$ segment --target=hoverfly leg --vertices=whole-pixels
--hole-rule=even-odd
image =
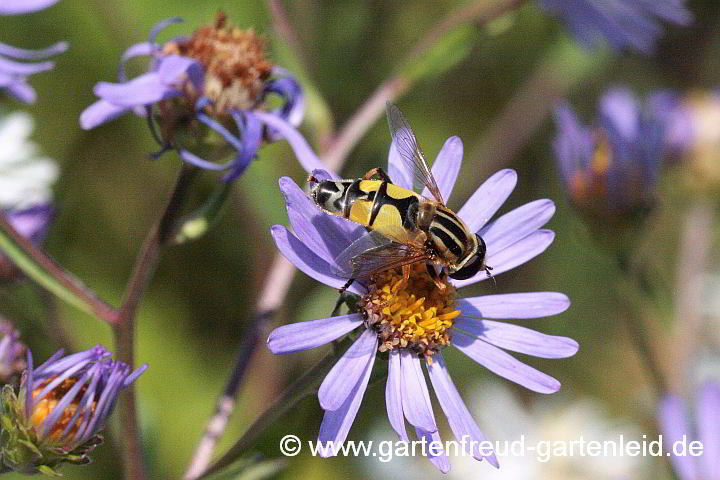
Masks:
[[[447,274],[444,269],[438,276],[438,274],[433,264],[426,264],[426,269],[428,274],[440,291],[444,292],[447,287],[444,282],[447,278]]]
[[[497,288],[497,283],[494,276],[491,274],[491,270],[493,270],[493,267],[485,265],[485,271],[487,275],[488,278],[492,279],[494,287]]]
[[[345,292],[352,284],[355,280],[354,278],[350,278],[339,290],[338,288],[338,291],[341,295],[345,293]]]
[[[377,176],[383,181],[392,184],[392,182],[389,176],[383,169],[378,167],[379,168],[374,168],[369,171],[363,176],[363,180],[369,180],[373,178],[371,177]]]
[[[395,284],[392,288],[393,293],[398,291],[402,289],[406,285],[409,280],[411,269],[411,265],[402,265],[403,276],[402,280]]]

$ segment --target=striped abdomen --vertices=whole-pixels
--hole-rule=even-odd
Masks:
[[[434,214],[428,230],[429,236],[435,247],[440,257],[451,263],[457,262],[471,255],[474,255],[477,249],[477,242],[475,236],[468,229],[464,222],[457,217],[452,211],[443,206],[436,206]]]
[[[319,182],[312,190],[311,194],[316,203],[324,210],[330,213],[341,216],[370,228],[388,224],[397,225],[407,229],[414,230],[415,226],[414,222],[415,218],[413,205],[419,204],[419,196],[412,191],[381,180],[360,180],[325,181]]]

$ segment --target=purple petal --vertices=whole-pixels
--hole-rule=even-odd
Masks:
[[[272,70],[274,78],[266,83],[264,95],[271,92],[281,96],[284,100],[284,104],[280,107],[272,111],[272,113],[286,120],[295,127],[299,126],[302,122],[305,113],[306,103],[305,94],[302,87],[296,80],[290,72],[282,67],[274,66]],[[279,139],[279,135],[272,129],[268,129],[268,133],[271,141],[275,141]]]
[[[454,324],[454,328],[472,335],[500,348],[541,358],[566,358],[576,354],[579,347],[577,342],[572,339],[565,337],[547,335],[521,326],[489,320],[479,320],[464,318],[458,318]]]
[[[425,449],[429,459],[434,466],[444,474],[447,474],[450,470],[450,465],[449,460],[442,446],[441,437],[437,431],[429,432],[420,428],[416,428],[416,434],[419,440],[424,438]],[[431,443],[438,446],[431,448]],[[433,452],[438,452],[438,455],[433,455]]]
[[[94,89],[94,93],[99,97],[119,106],[130,107],[147,105],[175,96],[181,95],[181,92],[164,84],[157,73],[151,72],[135,78],[125,83],[119,83],[99,82]]]
[[[435,178],[445,203],[447,203],[450,197],[461,166],[463,157],[463,144],[461,138],[454,136],[447,139],[437,156],[435,161],[432,166],[432,173]],[[429,191],[426,187],[422,194],[427,197],[432,197]]]
[[[318,391],[318,397],[321,407],[325,410],[335,410],[340,408],[362,376],[367,366],[376,355],[377,345],[377,335],[372,329],[366,329],[337,362],[325,378]]]
[[[284,196],[290,223],[295,235],[319,257],[339,268],[334,261],[341,252],[364,233],[364,229],[355,223],[322,211],[298,185],[288,177],[282,177],[279,181],[280,188]]]
[[[60,0],[3,0],[0,4],[0,15],[13,15],[29,13],[47,8],[58,2]]]
[[[157,35],[163,30],[169,26],[174,24],[178,24],[184,21],[181,17],[170,17],[159,22],[155,24],[152,28],[149,33],[148,41],[153,45],[156,41]]]
[[[83,111],[80,116],[80,124],[83,129],[88,130],[96,127],[102,124],[112,120],[128,112],[131,109],[128,107],[116,105],[105,100],[101,99],[92,104]]]
[[[340,447],[347,437],[350,428],[355,418],[368,384],[371,374],[376,355],[372,355],[366,367],[362,377],[352,390],[346,400],[341,407],[334,411],[328,410],[325,412],[318,437],[318,441],[324,445],[330,447],[321,452],[321,456],[326,457],[335,455],[335,449]]]
[[[7,88],[7,93],[17,100],[27,104],[33,104],[36,99],[36,93],[33,87],[32,87],[23,80],[19,80],[5,86],[0,80],[0,88]]]
[[[178,153],[182,160],[190,164],[203,169],[214,171],[221,171],[228,170],[232,165],[232,160],[224,163],[215,163],[215,162],[206,160],[185,149],[178,149]],[[168,149],[163,148],[160,153],[164,153]]]
[[[495,276],[512,269],[530,260],[545,251],[554,239],[554,232],[547,230],[538,230],[519,241],[499,252],[487,258],[486,263],[493,268],[492,273]],[[458,288],[476,283],[476,282],[485,280],[489,277],[482,271],[469,279],[465,280],[451,280],[452,284]]]
[[[47,71],[53,69],[55,64],[53,61],[48,61],[33,63],[27,63],[19,62],[0,57],[0,70],[4,73],[12,75],[25,76]]]
[[[279,327],[272,331],[267,340],[267,346],[273,354],[287,354],[314,348],[328,343],[348,333],[362,324],[363,318],[361,314],[351,314],[347,315],[290,324]]]
[[[276,225],[271,228],[271,233],[277,247],[286,258],[297,268],[312,278],[331,287],[339,289],[347,283],[347,279],[332,274],[333,268],[324,260],[319,257],[283,226]],[[358,293],[359,290],[354,289],[354,283],[348,290]]]
[[[636,98],[629,89],[621,87],[614,87],[604,94],[600,100],[598,105],[601,125],[610,130],[615,132],[626,140],[631,141],[637,137],[639,127],[640,115],[638,103]]]
[[[529,203],[510,211],[482,229],[479,233],[487,245],[487,255],[490,256],[515,243],[546,224],[555,212],[555,204],[551,200],[543,199]]]
[[[305,139],[290,123],[270,113],[256,110],[252,112],[262,121],[267,125],[277,130],[281,136],[288,141],[301,165],[307,172],[311,172],[316,169],[326,169],[325,165],[319,159]]]
[[[660,402],[658,414],[660,427],[664,436],[664,443],[669,453],[672,452],[672,445],[678,442],[687,442],[694,438],[687,419],[684,402],[680,398],[671,395],[666,397]],[[672,454],[671,461],[678,478],[691,480],[698,478],[694,458],[688,455],[679,456]]]
[[[432,410],[429,394],[421,366],[420,359],[415,355],[406,350],[402,350],[400,354],[401,361],[402,399],[403,411],[409,423],[416,427],[429,432],[437,431],[436,425]]]
[[[54,215],[54,210],[50,204],[41,204],[22,210],[11,211],[7,216],[9,221],[12,225],[23,237],[27,238],[36,243],[42,242],[47,234],[49,225]]]
[[[465,314],[486,318],[507,319],[522,319],[537,318],[555,315],[564,312],[570,305],[570,301],[565,294],[553,292],[528,292],[530,293],[500,294],[458,299],[456,303],[459,309]]]
[[[481,340],[470,337],[458,331],[453,331],[452,344],[465,354],[494,373],[507,379],[539,393],[554,393],[560,389],[560,383],[555,379],[519,361],[500,349]]]
[[[157,73],[162,83],[169,86],[178,81],[182,76],[186,74],[197,91],[201,91],[204,78],[204,70],[201,63],[191,58],[177,55],[167,55],[162,57],[157,68]]]
[[[389,352],[388,373],[385,394],[386,405],[389,421],[392,427],[403,441],[409,441],[405,426],[405,422],[402,407],[402,378],[401,361],[399,353],[396,349]]]
[[[24,60],[37,60],[46,58],[60,54],[68,50],[69,44],[63,41],[54,44],[47,48],[34,50],[35,49],[25,49],[16,47],[0,42],[0,55],[12,58]]]
[[[412,172],[409,171],[406,163],[399,154],[393,141],[390,146],[388,157],[388,168],[387,172],[393,183],[398,186],[409,190],[413,190],[413,177]]]
[[[583,170],[588,167],[592,157],[594,149],[591,130],[583,126],[578,120],[573,110],[567,103],[563,102],[554,109],[554,117],[557,133],[553,143],[553,148],[560,171],[566,184],[570,184],[578,170]]]
[[[434,390],[455,437],[462,444],[465,451],[469,453],[477,460],[487,459],[489,463],[498,468],[498,463],[495,455],[483,456],[480,446],[487,445],[487,440],[480,430],[459,394],[447,371],[442,354],[438,353],[433,356],[433,362],[427,364],[430,378]],[[481,449],[487,451],[487,446]]]
[[[458,216],[462,218],[473,232],[479,231],[492,217],[502,205],[514,189],[517,182],[517,175],[515,171],[511,169],[505,169],[496,173],[483,183],[463,206],[458,212]]]
[[[703,454],[700,459],[701,468],[705,471],[701,478],[712,478],[720,473],[720,385],[712,382],[706,382],[698,394],[696,418],[697,416],[698,438],[703,446]]]
[[[148,56],[152,54],[157,47],[153,44],[149,42],[143,42],[130,46],[122,55],[117,71],[117,78],[118,82],[123,83],[127,82],[128,80],[125,70],[126,64],[131,59],[140,56]]]

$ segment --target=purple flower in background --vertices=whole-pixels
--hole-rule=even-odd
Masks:
[[[10,323],[5,321],[0,318],[0,385],[12,383],[15,378],[19,376],[26,367],[26,354],[27,348],[23,343],[19,341],[19,333]]]
[[[0,15],[15,15],[29,13],[47,8],[58,2],[60,0],[4,0],[0,4]]]
[[[598,119],[594,127],[589,128],[582,125],[569,105],[563,104],[555,109],[555,118],[557,133],[553,145],[557,163],[571,200],[576,207],[593,218],[608,219],[624,222],[646,212],[653,203],[655,187],[659,171],[669,154],[681,151],[690,139],[689,127],[677,98],[669,92],[661,92],[651,95],[642,107],[628,89],[614,88],[607,92],[599,102]]]
[[[36,92],[27,82],[28,77],[34,74],[54,69],[54,61],[31,62],[26,61],[41,60],[62,53],[67,50],[68,46],[67,42],[59,42],[45,49],[39,50],[22,49],[0,42],[0,88],[19,101],[26,103],[33,103],[36,98]],[[14,15],[32,12],[43,9],[52,5],[59,0],[3,0],[0,4],[0,15]]]
[[[52,186],[58,177],[58,168],[53,160],[40,154],[38,146],[29,139],[33,129],[33,121],[31,116],[22,112],[15,112],[5,116],[0,116],[0,179],[0,214],[5,214],[12,225],[20,234],[38,244],[44,240],[54,213],[52,205]],[[18,271],[5,255],[0,254],[0,278],[14,278]]]
[[[658,414],[661,429],[664,436],[664,444],[670,453],[673,466],[679,480],[711,480],[720,479],[720,384],[707,381],[698,392],[694,411],[695,423],[689,420],[685,402],[677,396],[671,395],[664,398],[660,405]],[[681,456],[672,451],[672,445],[679,441],[687,445],[694,441],[699,441],[702,445],[702,455],[698,456],[687,455]]]
[[[570,303],[565,294],[541,292],[456,298],[456,289],[487,279],[484,271],[467,280],[450,280],[443,291],[438,289],[422,264],[414,264],[408,284],[402,284],[402,271],[391,270],[355,282],[347,290],[360,296],[357,313],[282,326],[274,330],[268,338],[268,347],[275,354],[293,353],[324,345],[353,331],[357,334],[355,341],[328,374],[320,387],[318,397],[325,414],[318,438],[327,448],[322,455],[329,456],[346,439],[367,387],[377,352],[388,352],[389,370],[386,388],[386,406],[391,425],[402,439],[408,440],[405,419],[413,426],[418,437],[439,442],[439,435],[422,366],[425,361],[433,388],[456,438],[483,442],[485,438],[465,406],[447,371],[441,350],[451,345],[495,373],[537,392],[553,393],[561,387],[557,380],[515,359],[507,350],[543,358],[565,358],[577,353],[578,345],[573,339],[546,335],[517,325],[489,319],[526,319],[554,315],[566,310]],[[489,222],[513,190],[517,179],[514,170],[502,170],[486,181],[457,213],[468,226],[481,234],[487,245],[487,261],[497,275],[524,263],[544,251],[555,237],[552,231],[540,229],[556,211],[550,199],[531,202]],[[336,262],[337,255],[366,232],[364,228],[342,217],[326,214],[289,178],[280,179],[293,232],[279,224],[271,228],[278,249],[298,268],[313,278],[333,288],[341,288],[349,280],[336,273],[343,270]],[[458,137],[446,141],[432,168],[443,197],[449,198],[459,171],[464,148]],[[390,152],[388,173],[395,183],[404,188],[411,188],[412,176],[393,145]],[[469,448],[473,457],[497,465],[496,456],[476,443]],[[451,468],[446,454],[440,450],[430,453],[430,461],[444,473]],[[301,142],[291,142],[299,155],[310,155]],[[315,171],[316,179],[329,178],[328,172]]]
[[[122,362],[112,360],[112,354],[100,345],[86,351],[62,357],[62,351],[58,352],[39,367],[33,368],[32,356],[28,351],[28,367],[24,374],[18,394],[8,387],[3,391],[3,437],[6,441],[0,449],[4,465],[14,471],[24,473],[36,473],[44,468],[52,468],[63,462],[82,463],[89,461],[87,455],[101,440],[97,435],[103,427],[114,408],[119,392],[130,385],[147,369],[147,364],[132,372],[129,366]]]
[[[122,57],[118,71],[118,83],[99,82],[93,91],[100,99],[85,110],[79,119],[83,129],[91,129],[130,111],[148,118],[152,133],[162,149],[157,155],[174,148],[184,161],[204,169],[226,171],[225,181],[233,180],[243,173],[263,142],[276,140],[282,137],[274,123],[279,123],[283,129],[292,129],[300,124],[304,115],[305,101],[302,88],[287,70],[271,64],[266,57],[264,40],[252,31],[227,26],[224,14],[220,13],[214,25],[201,27],[190,37],[178,37],[162,44],[156,42],[157,34],[167,26],[182,21],[176,18],[161,21],[150,31],[149,40],[130,47]],[[125,76],[125,63],[136,56],[150,56],[148,71],[130,80]],[[271,96],[281,97],[282,105],[268,112],[262,110]],[[234,158],[224,163],[220,161],[230,155]]]
[[[540,7],[551,15],[563,19],[571,33],[579,42],[588,47],[594,47],[601,43],[606,42],[616,50],[632,49],[647,54],[652,53],[655,43],[664,34],[662,21],[678,25],[688,25],[692,20],[692,15],[685,6],[685,0],[539,0]]]

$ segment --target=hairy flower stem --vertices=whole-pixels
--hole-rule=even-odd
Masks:
[[[684,217],[681,233],[675,282],[676,295],[674,299],[675,333],[673,360],[672,390],[679,394],[687,393],[688,384],[688,374],[691,370],[693,359],[698,350],[702,333],[702,315],[700,311],[702,291],[703,274],[706,270],[711,249],[714,213],[712,204],[704,199],[699,199],[692,202]]]
[[[196,168],[183,165],[173,191],[163,214],[148,232],[138,255],[125,291],[124,299],[113,327],[117,358],[134,369],[134,351],[135,317],[138,306],[156,270],[162,248],[168,243],[172,229],[187,196],[189,187],[196,173]],[[146,476],[143,451],[137,416],[134,387],[132,385],[119,395],[118,408],[120,413],[122,434],[118,437],[123,439],[125,447],[124,455],[125,477],[129,480],[144,480]]]
[[[79,280],[60,266],[40,248],[24,237],[11,225],[4,214],[0,213],[0,229],[2,233],[0,237],[0,251],[8,255],[19,269],[44,288],[71,304],[82,310],[94,315],[110,324],[117,323],[117,311],[111,306],[97,296]]]
[[[338,358],[335,354],[330,353],[294,382],[247,430],[245,434],[218,460],[198,476],[191,478],[201,479],[221,470],[231,464],[253,447],[266,431],[270,427],[286,413],[296,406],[298,402],[304,398],[317,392],[319,386]]]

